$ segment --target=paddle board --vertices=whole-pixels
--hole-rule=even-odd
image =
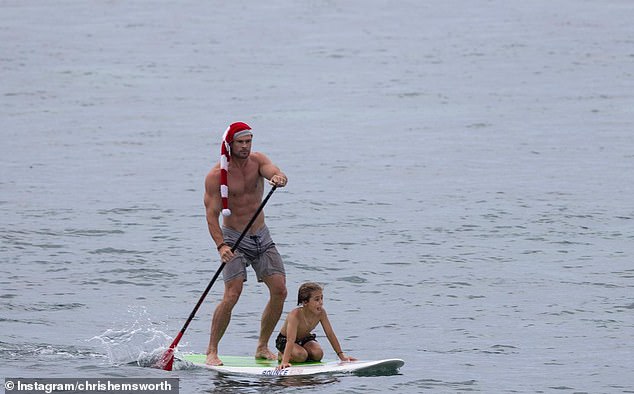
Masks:
[[[253,357],[233,356],[221,356],[224,365],[220,366],[212,366],[205,364],[206,355],[201,354],[188,354],[179,356],[180,359],[191,363],[199,367],[203,367],[220,373],[229,374],[271,376],[294,376],[324,374],[341,373],[352,373],[360,375],[383,375],[396,373],[400,367],[404,366],[404,361],[400,359],[390,359],[367,361],[357,361],[349,362],[335,361],[292,363],[291,367],[280,370],[275,369],[279,362],[272,360],[260,360]]]

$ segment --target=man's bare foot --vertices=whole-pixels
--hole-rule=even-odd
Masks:
[[[223,365],[223,363],[216,354],[210,354],[212,353],[208,354],[207,355],[206,360],[206,364],[208,365],[215,366],[219,366]]]
[[[267,348],[263,348],[265,349],[259,349],[256,351],[255,358],[258,359],[276,360],[279,358]]]

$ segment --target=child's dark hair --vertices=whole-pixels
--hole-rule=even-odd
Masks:
[[[301,305],[305,302],[309,301],[311,297],[313,292],[319,291],[323,291],[323,288],[318,284],[314,282],[308,282],[301,285],[298,291],[298,301],[297,305]]]

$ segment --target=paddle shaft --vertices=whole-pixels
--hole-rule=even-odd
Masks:
[[[222,263],[216,272],[199,299],[196,305],[190,314],[187,320],[171,344],[168,351],[170,354],[167,358],[170,358],[169,362],[169,370],[171,370],[171,362],[173,358],[173,351],[177,345],[202,304],[208,293],[227,263],[223,262]],[[246,235],[253,224],[275,190],[278,187],[274,184],[271,189],[258,208],[235,243],[231,248],[232,253],[236,251],[241,241]]]

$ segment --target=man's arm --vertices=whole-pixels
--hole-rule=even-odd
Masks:
[[[220,226],[219,217],[221,212],[222,206],[219,181],[219,169],[215,168],[208,173],[205,179],[205,189],[204,202],[206,210],[206,217],[208,225],[208,229],[211,236],[216,247],[222,245],[224,241],[222,230]],[[224,260],[224,253],[226,248],[230,252],[230,247],[222,247],[218,250]]]
[[[274,164],[267,156],[260,152],[254,154],[257,158],[259,165],[259,171],[262,176],[268,180],[270,184],[275,185],[282,187],[286,186],[288,179],[286,175],[281,171],[279,167]]]

